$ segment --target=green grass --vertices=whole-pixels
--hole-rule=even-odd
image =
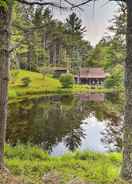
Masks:
[[[48,93],[53,93],[57,91],[61,86],[59,81],[50,77],[43,77],[43,75],[39,73],[33,72],[22,70],[20,70],[17,74],[15,78],[16,79],[12,79],[9,84],[9,98],[14,98],[24,96],[35,94],[39,94],[43,93],[47,94]],[[20,80],[25,77],[29,77],[31,81],[31,83],[29,87],[26,87],[22,86],[22,81]],[[15,71],[10,72],[13,74]]]
[[[111,184],[120,183],[118,177],[119,175],[122,158],[121,154],[119,153],[105,153],[105,154],[90,152],[80,152],[68,153],[63,156],[59,157],[56,157],[50,156],[39,148],[37,147],[33,147],[29,145],[26,146],[22,145],[17,145],[16,147],[12,147],[8,145],[6,145],[5,150],[5,159],[7,167],[11,170],[12,174],[17,176],[21,176],[25,181],[26,182],[30,184],[41,184],[41,179],[44,174],[51,171],[54,171],[58,173],[61,179],[61,183],[66,183],[74,178],[78,178],[81,180],[89,182],[93,182],[97,184]]]
[[[13,70],[15,71],[11,71],[11,79],[9,85],[9,97],[10,101],[13,99],[19,99],[25,97],[30,97],[34,95],[38,95],[60,94],[65,94],[69,93],[76,94],[74,93],[95,92],[111,92],[114,90],[110,89],[106,89],[102,87],[93,87],[86,85],[74,85],[73,88],[67,89],[62,88],[61,84],[60,84],[59,80],[55,79],[50,76],[43,77],[43,75],[39,73],[35,72],[26,71],[24,70],[18,70],[20,71]],[[29,77],[31,81],[31,83],[28,87],[24,87],[22,83],[22,78],[26,78],[24,77]]]

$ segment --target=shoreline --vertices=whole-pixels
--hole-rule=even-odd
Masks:
[[[31,91],[30,91],[26,94],[23,93],[22,95],[22,93],[17,96],[13,97],[9,96],[8,98],[8,102],[9,104],[14,102],[18,102],[23,100],[26,99],[30,99],[28,100],[35,98],[50,96],[64,96],[75,95],[91,93],[91,94],[93,93],[97,94],[96,93],[98,94],[103,93],[123,92],[123,90],[110,89],[102,88],[98,88],[96,89],[91,89],[78,91],[77,89],[77,91],[70,89],[72,90],[68,89],[63,89],[57,90],[53,92],[47,92],[43,91],[42,93],[42,91],[40,92],[39,90],[34,93]]]
[[[59,174],[60,179],[62,179],[62,183],[67,183],[73,179],[71,178],[77,178],[83,181],[99,184],[115,184],[117,180],[117,184],[121,184],[119,181],[118,175],[122,161],[122,157],[121,153],[99,153],[87,151],[78,151],[67,153],[62,156],[55,157],[49,155],[40,148],[36,146],[26,145],[17,144],[14,148],[6,144],[5,151],[5,161],[7,166],[11,171],[13,175],[21,177],[25,180],[30,180],[30,184],[41,184],[41,179],[46,173],[50,173],[54,172]]]
[[[47,76],[43,77],[43,75],[39,73],[35,72],[32,72],[24,70],[20,70],[17,72],[17,76],[16,74],[15,79],[10,80],[8,92],[9,104],[10,102],[19,100],[18,101],[25,98],[29,98],[29,99],[36,96],[58,95],[72,95],[84,93],[105,93],[120,92],[125,91],[122,89],[110,89],[106,88],[103,86],[92,86],[80,84],[74,84],[72,88],[62,88],[61,84],[59,80],[59,79],[54,78],[51,76]],[[23,82],[23,78],[26,78],[32,82],[28,85],[30,86],[24,86],[22,80]],[[16,72],[17,71],[11,71],[12,74]]]

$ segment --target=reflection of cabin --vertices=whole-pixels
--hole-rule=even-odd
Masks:
[[[81,68],[78,76],[77,74],[75,77],[76,82],[79,83],[83,84],[96,85],[102,85],[106,77],[106,74],[102,68]]]
[[[68,72],[68,69],[65,67],[55,67],[54,66],[53,71],[55,77],[60,77],[61,74],[64,74]]]
[[[87,94],[81,94],[77,95],[81,101],[90,101],[99,102],[103,102],[105,99],[105,94],[101,93],[91,93]]]

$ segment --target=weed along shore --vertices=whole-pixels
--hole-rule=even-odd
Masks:
[[[13,175],[17,177],[25,183],[38,184],[43,184],[42,179],[44,175],[51,173],[56,173],[59,178],[60,183],[55,183],[57,184],[64,183],[68,183],[74,179],[79,179],[77,180],[83,181],[87,183],[106,184],[125,184],[119,180],[118,177],[122,160],[122,157],[120,153],[104,153],[86,152],[88,151],[82,152],[76,151],[76,152],[64,154],[63,156],[55,157],[49,155],[41,149],[35,146],[27,145],[21,145],[19,144],[14,147],[7,145],[5,147],[5,159],[6,165],[10,170]]]

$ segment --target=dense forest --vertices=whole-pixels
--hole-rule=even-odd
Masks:
[[[34,71],[38,70],[43,67],[50,66],[58,66],[68,67],[75,70],[80,66],[84,66],[87,61],[91,51],[92,47],[89,42],[83,39],[83,34],[87,28],[83,27],[81,19],[74,13],[72,13],[66,18],[65,23],[62,22],[53,18],[52,11],[48,8],[43,8],[39,6],[33,7],[25,6],[16,4],[14,13],[13,18],[13,29],[12,44],[17,46],[13,52],[12,57],[11,68],[19,68]]]

